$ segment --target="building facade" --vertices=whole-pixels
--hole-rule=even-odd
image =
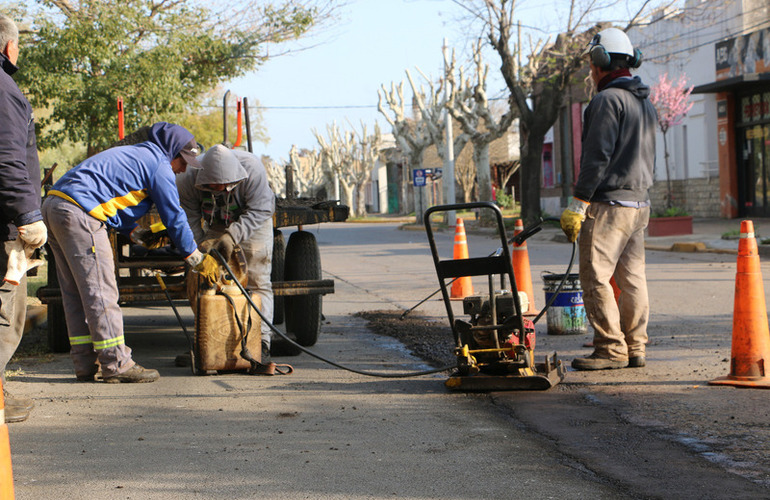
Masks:
[[[749,216],[770,216],[770,2],[766,0],[686,0],[681,6],[656,11],[641,27],[629,30],[629,38],[644,54],[643,64],[636,72],[648,85],[654,85],[663,73],[675,82],[682,74],[694,88],[691,97],[692,107],[681,124],[671,128],[666,135],[674,202],[695,216],[731,218]],[[543,182],[543,210],[556,212],[556,197],[560,195],[560,206],[565,206],[579,167],[580,137],[583,110],[589,99],[574,91],[554,129],[552,147],[544,149],[543,168],[552,163],[561,175],[562,183],[555,186],[545,174]],[[651,196],[654,212],[665,207],[667,181],[662,134],[658,131],[655,183]]]

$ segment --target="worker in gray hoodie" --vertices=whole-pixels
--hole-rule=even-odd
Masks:
[[[273,319],[273,295],[271,279],[273,240],[273,216],[275,209],[275,196],[268,183],[266,169],[258,157],[248,152],[230,149],[222,145],[214,145],[200,158],[201,170],[189,170],[176,179],[182,207],[186,213],[196,241],[204,252],[214,248],[228,260],[237,244],[244,253],[248,270],[248,287],[261,299],[261,312],[270,323]],[[263,320],[261,328],[262,365],[268,365],[272,334],[270,327]]]
[[[587,106],[584,115],[580,169],[572,200],[561,216],[561,226],[569,241],[574,242],[579,236],[580,278],[587,315],[594,329],[594,353],[573,360],[572,367],[578,370],[596,370],[645,367],[649,304],[645,271],[644,233],[650,217],[649,189],[652,185],[655,159],[655,131],[657,116],[649,97],[650,90],[638,76],[632,76],[629,69],[640,67],[642,56],[624,32],[616,28],[608,28],[595,35],[585,52],[589,59],[592,80],[598,92]],[[613,275],[621,293],[617,302],[610,281]]]

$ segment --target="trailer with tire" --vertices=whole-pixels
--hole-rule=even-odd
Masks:
[[[314,234],[303,230],[303,226],[329,222],[342,222],[347,220],[350,209],[336,200],[297,197],[294,189],[293,170],[286,166],[286,198],[276,198],[276,209],[273,217],[274,239],[271,279],[275,298],[273,324],[285,323],[286,332],[295,338],[297,343],[305,347],[315,345],[319,335],[322,315],[322,295],[334,293],[334,281],[322,279],[320,254]],[[187,300],[185,277],[185,263],[179,255],[169,254],[136,255],[132,250],[132,241],[112,231],[110,235],[112,244],[121,305],[156,303],[167,303],[168,298],[155,276],[159,271],[172,300]],[[68,352],[70,347],[53,254],[48,250],[48,281],[46,286],[39,289],[36,296],[47,306],[49,347],[55,352]],[[240,147],[245,126],[247,151],[251,152],[251,134],[247,97],[237,104],[237,137],[233,147]],[[124,137],[122,125],[123,101],[118,98],[119,141],[111,146],[134,144],[148,140],[147,127],[143,127]],[[228,102],[229,90],[223,97],[223,144],[229,144],[227,132]],[[44,176],[43,188],[47,193],[49,184],[55,164]],[[285,242],[281,228],[298,227]],[[147,223],[160,221],[150,219]]]
[[[301,346],[312,346],[318,341],[322,315],[322,295],[334,293],[334,280],[322,278],[320,251],[314,234],[303,229],[305,226],[329,222],[344,222],[348,217],[350,208],[335,201],[326,201],[310,198],[276,198],[276,210],[274,216],[274,242],[271,275],[274,297],[274,325],[285,323],[285,329]],[[154,274],[160,272],[172,300],[187,300],[184,259],[177,255],[133,255],[131,241],[116,233],[111,233],[121,305],[167,304],[167,298]],[[38,289],[37,296],[47,307],[49,349],[55,352],[69,352],[70,346],[53,256],[49,250],[48,255],[47,285]],[[297,227],[286,242],[282,229]]]

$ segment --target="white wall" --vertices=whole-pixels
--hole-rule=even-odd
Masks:
[[[671,9],[661,14],[663,19],[643,28],[631,30],[629,36],[634,44],[643,52],[643,64],[636,72],[645,83],[651,86],[657,82],[660,75],[667,73],[670,79],[675,81],[684,74],[689,85],[696,86],[716,81],[714,44],[722,39],[731,38],[742,31],[745,26],[755,26],[757,12],[752,0],[686,0],[684,9]],[[672,180],[678,179],[712,177],[716,175],[717,155],[716,99],[715,94],[699,94],[691,96],[692,108],[681,125],[672,128],[667,135]],[[656,180],[666,180],[662,134],[658,130],[656,168]],[[753,9],[751,23],[741,14],[744,9]]]

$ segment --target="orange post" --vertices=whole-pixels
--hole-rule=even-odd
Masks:
[[[456,227],[453,252],[453,259],[468,259],[469,255],[466,236],[463,219],[459,217],[456,220]],[[450,298],[457,299],[461,299],[473,294],[472,280],[471,277],[458,277],[452,284],[450,294]]]
[[[237,102],[237,117],[236,115],[237,123],[237,133],[236,140],[232,148],[240,147],[242,140],[242,101],[239,99]]]
[[[0,422],[3,422],[0,425],[0,500],[11,500],[15,499],[12,469],[8,426],[5,422],[4,407],[4,397],[1,393],[2,385],[0,381]]]
[[[526,292],[529,302],[529,309],[524,313],[536,313],[534,292],[531,274],[530,263],[526,240],[520,244],[513,243],[512,248],[512,265],[516,282],[517,291]],[[514,229],[514,237],[523,232],[523,223],[521,219],[516,219]]]
[[[119,140],[123,140],[125,136],[124,129],[124,105],[122,97],[118,97],[117,105],[118,113],[118,136]]]
[[[728,385],[744,387],[770,388],[770,340],[765,297],[757,245],[754,233],[753,221],[741,221],[741,231],[739,243],[735,289],[730,373],[725,377],[720,377],[708,383],[712,385]]]

